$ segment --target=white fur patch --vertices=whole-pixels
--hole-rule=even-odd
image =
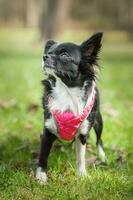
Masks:
[[[44,62],[42,58],[42,62],[41,65],[43,71],[44,69]]]
[[[97,147],[98,149],[98,154],[102,162],[106,162],[106,156],[104,151],[101,145],[99,143]]]
[[[57,79],[56,84],[56,85],[53,89],[52,94],[52,98],[48,106],[51,111],[54,110],[59,110],[60,112],[64,112],[68,110],[72,112],[76,115],[80,115],[83,111],[85,104],[85,103],[82,98],[84,94],[84,91],[77,87],[73,88],[69,88],[63,83],[62,83],[60,79]],[[45,125],[51,132],[57,136],[58,136],[56,123],[53,117],[53,115],[51,118],[46,120]],[[86,134],[87,134],[89,122],[86,120],[81,124],[79,131],[79,133]]]
[[[88,133],[89,123],[89,122],[86,118],[82,123],[80,127],[78,132],[80,133],[78,134],[86,135]]]
[[[69,88],[59,80],[56,81],[56,85],[53,89],[52,95],[52,99],[53,99],[49,105],[49,109],[52,110],[59,110],[60,112],[64,112],[68,110],[72,111],[75,115],[78,115],[82,113],[84,107],[84,103],[82,99],[83,95],[83,91],[79,88],[77,87],[73,88]]]
[[[50,117],[50,119],[48,119],[45,121],[45,125],[48,130],[49,128],[49,132],[50,131],[57,136],[57,127],[55,121],[53,117]]]
[[[76,140],[76,148],[77,162],[77,166],[78,174],[81,176],[86,176],[87,174],[85,164],[85,155],[86,149],[86,145],[87,144],[83,145],[78,138]]]
[[[63,112],[68,111],[73,112],[76,116],[82,114],[85,104],[84,100],[83,99],[85,90],[84,88],[86,84],[86,82],[85,82],[83,87],[81,90],[79,87],[69,88],[62,82],[60,78],[59,78],[54,74],[53,70],[49,69],[48,69],[47,73],[54,75],[56,79],[56,83],[54,88],[53,86],[53,88],[49,104],[47,105],[49,109],[51,112],[55,110],[58,110],[63,113]],[[48,129],[54,134],[58,137],[57,126],[53,116],[51,118],[46,120],[45,124]],[[79,128],[77,136],[80,134],[86,135],[88,131],[89,126],[89,122],[86,120],[84,120]]]
[[[40,182],[38,183],[45,184],[47,180],[47,177],[46,172],[43,171],[41,167],[38,167],[36,171],[36,179]]]

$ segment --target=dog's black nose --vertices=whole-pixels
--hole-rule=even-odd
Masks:
[[[43,61],[47,61],[45,60],[49,57],[46,55],[44,56],[43,57]]]
[[[43,61],[47,61],[45,60],[50,57],[49,55],[44,55],[43,57]]]

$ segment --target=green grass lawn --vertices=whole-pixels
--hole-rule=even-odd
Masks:
[[[96,200],[133,199],[133,135],[133,44],[128,42],[124,33],[105,33],[104,41],[100,64],[102,66],[99,83],[99,87],[101,91],[101,109],[103,114],[104,122],[103,140],[108,160],[108,165],[106,166],[91,161],[96,157],[95,136],[93,130],[90,135],[89,146],[86,157],[87,161],[87,167],[89,178],[81,179],[76,175],[75,156],[75,151],[72,146],[65,145],[61,147],[60,143],[56,143],[52,150],[49,161],[48,180],[47,184],[44,186],[38,184],[34,177],[39,148],[39,136],[43,126],[43,112],[41,106],[42,87],[40,82],[43,77],[41,67],[41,58],[43,50],[43,44],[38,43],[38,36],[36,31],[30,30],[12,30],[2,29],[0,33],[0,200],[64,200]],[[75,37],[75,32],[68,32],[62,36],[61,40],[80,42],[87,37],[87,33],[84,32]]]

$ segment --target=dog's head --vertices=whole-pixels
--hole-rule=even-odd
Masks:
[[[102,33],[100,32],[95,34],[87,40],[80,45],[77,45],[73,43],[63,43],[59,44],[56,42],[52,40],[47,41],[44,52],[43,61],[43,67],[45,71],[49,74],[54,74],[63,80],[64,78],[69,81],[77,81],[78,79],[82,79],[87,78],[93,80],[95,79],[95,74],[94,65],[98,65],[97,64],[98,53],[101,47],[101,45]]]

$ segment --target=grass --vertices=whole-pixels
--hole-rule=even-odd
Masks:
[[[105,149],[108,159],[108,166],[92,164],[87,166],[88,173],[91,177],[84,179],[80,179],[76,176],[75,163],[75,154],[74,150],[66,145],[62,148],[58,143],[53,148],[49,159],[48,182],[45,186],[39,185],[34,178],[34,172],[36,167],[37,155],[39,148],[39,135],[43,126],[43,118],[41,104],[41,92],[42,88],[40,82],[43,77],[41,69],[41,63],[42,49],[43,45],[37,42],[37,32],[33,30],[12,30],[2,29],[0,35],[0,200],[52,200],[101,200],[110,200],[121,199],[119,200],[133,199],[133,179],[132,175],[133,167],[133,159],[132,155],[133,147],[133,122],[133,94],[132,90],[133,76],[133,44],[128,42],[124,33],[106,33],[104,38],[103,53],[101,53],[101,59],[100,63],[102,67],[99,84],[101,92],[101,108],[104,120],[104,127],[103,138]],[[69,32],[62,35],[62,40],[69,40],[79,42],[87,37],[87,33],[84,32],[75,37],[75,32]],[[89,142],[91,145],[92,152],[87,152],[87,159],[89,163],[89,157],[94,157],[96,153],[95,144],[95,136],[92,130]]]

